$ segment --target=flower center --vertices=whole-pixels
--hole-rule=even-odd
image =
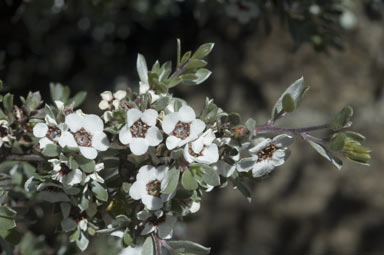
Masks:
[[[160,181],[156,180],[150,182],[146,185],[146,189],[148,194],[156,197],[160,197],[161,185]]]
[[[59,128],[51,126],[49,126],[48,131],[46,135],[46,137],[52,141],[54,141],[54,140],[56,137],[61,135],[61,130]]]
[[[82,128],[80,130],[75,133],[74,134],[75,140],[79,146],[83,146],[88,147],[92,146],[92,135],[85,130],[86,129]]]
[[[189,154],[193,156],[194,157],[196,157],[203,156],[203,152],[206,147],[205,144],[202,149],[199,153],[195,153],[192,148],[192,143],[190,143],[189,142],[188,147]]]
[[[79,208],[74,206],[72,207],[71,208],[69,217],[76,221],[78,223],[83,219],[87,218],[87,215],[85,211],[81,212]]]
[[[61,168],[59,172],[59,175],[62,176],[69,174],[71,171],[71,170],[68,166],[63,163],[60,164]]]
[[[1,138],[6,136],[8,133],[7,129],[4,127],[0,126],[0,136]]]
[[[172,131],[171,135],[175,136],[183,140],[187,138],[190,134],[190,123],[187,123],[179,121],[175,126],[174,130]]]
[[[131,133],[133,137],[138,137],[145,138],[145,136],[149,127],[148,126],[148,125],[141,120],[140,119],[134,123],[130,128]]]
[[[151,225],[156,226],[157,226],[162,223],[165,222],[166,216],[165,214],[163,215],[159,218],[158,218],[154,215],[148,218],[148,220],[147,220]]]
[[[277,149],[277,148],[274,144],[270,144],[262,150],[258,152],[257,157],[258,155],[258,159],[257,162],[260,162],[268,159],[272,159],[273,154]]]

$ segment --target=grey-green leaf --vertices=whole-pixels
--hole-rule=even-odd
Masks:
[[[16,227],[16,224],[14,219],[16,215],[16,212],[10,208],[5,206],[0,206],[0,229],[3,230],[8,230],[13,228]]]
[[[145,241],[142,248],[141,255],[153,255],[154,253],[154,248],[153,241],[151,236],[148,236]]]
[[[60,150],[58,146],[59,145],[53,144],[49,144],[43,149],[42,154],[47,157],[56,157],[60,154]]]
[[[139,54],[138,53],[137,62],[137,70],[139,77],[141,81],[148,84],[148,70],[147,66],[146,61],[143,55]]]
[[[220,185],[220,178],[217,172],[211,167],[207,165],[201,164],[200,163],[200,168],[202,169],[204,173],[203,176],[203,180],[208,184],[212,186],[216,186]]]
[[[314,142],[310,141],[308,141],[311,146],[321,155],[332,163],[336,168],[341,169],[342,165],[342,161],[338,158],[334,156],[323,146]]]
[[[290,94],[294,102],[295,109],[298,107],[301,102],[304,95],[309,88],[309,87],[304,85],[304,80],[302,76],[301,78],[297,80],[287,88],[283,94],[280,97],[275,104],[272,111],[272,120],[280,111],[284,110],[283,107],[283,99],[286,94]],[[287,99],[285,100],[289,100],[291,99]]]
[[[85,251],[87,248],[89,244],[89,240],[88,239],[85,235],[86,234],[80,233],[80,238],[76,240],[76,244],[81,251]]]
[[[164,181],[162,184],[162,193],[166,194],[170,194],[176,190],[177,186],[179,181],[180,171],[174,167],[168,171]]]
[[[91,184],[91,189],[92,191],[95,195],[98,200],[106,202],[108,199],[108,193],[107,191],[102,185],[95,181],[94,180]]]
[[[193,80],[193,82],[197,85],[198,85],[202,83],[209,78],[212,72],[209,70],[205,68],[202,68],[200,69],[194,74],[198,77]]]
[[[193,53],[192,59],[201,59],[207,56],[212,50],[214,46],[214,43],[205,43],[198,48],[194,54]]]
[[[72,104],[73,102],[73,107],[76,108],[80,106],[85,100],[87,96],[87,92],[83,91],[78,92],[73,98],[72,97],[68,104]]]
[[[14,96],[12,94],[8,93],[3,97],[3,105],[5,113],[8,114],[12,113],[13,109],[13,104]]]
[[[167,242],[169,246],[170,246],[175,250],[179,249],[184,251],[183,252],[182,254],[190,254],[203,255],[207,255],[209,254],[211,249],[190,241],[179,240],[177,241],[169,241]]]
[[[198,184],[196,180],[194,178],[190,170],[187,170],[183,172],[182,179],[182,186],[187,190],[194,190],[198,188]]]
[[[285,94],[282,100],[283,111],[284,110],[286,112],[293,112],[295,109],[295,102],[291,95],[288,93],[289,94]]]
[[[79,166],[81,170],[82,170],[87,173],[92,173],[96,170],[95,169],[96,164],[94,160],[87,159],[82,156],[78,155],[74,157]]]

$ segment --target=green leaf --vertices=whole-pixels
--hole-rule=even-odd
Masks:
[[[190,58],[191,54],[191,51],[189,51],[185,53],[184,54],[180,62],[180,66],[184,65]]]
[[[0,229],[3,230],[8,230],[13,228],[16,227],[16,224],[14,219],[16,215],[16,211],[13,210],[5,206],[0,206]]]
[[[203,60],[197,59],[191,59],[191,62],[190,60],[187,66],[187,70],[194,69],[202,68],[206,66],[207,64],[207,62]]]
[[[353,108],[350,106],[346,106],[348,107],[344,107],[335,117],[331,122],[331,126],[332,130],[336,131],[348,126],[350,122],[350,120],[353,115]]]
[[[14,95],[13,95],[9,93],[7,93],[3,98],[3,105],[5,113],[8,114],[12,113],[13,109],[13,107]]]
[[[75,159],[79,166],[81,170],[87,173],[92,173],[96,170],[95,169],[96,164],[94,160],[87,159],[84,157],[80,155],[76,155],[75,158]]]
[[[127,228],[125,232],[124,233],[122,240],[125,247],[129,246],[131,247],[135,247],[135,243],[133,238],[128,228]]]
[[[0,80],[0,92],[3,88],[3,82],[4,81]]]
[[[342,162],[340,159],[334,156],[323,146],[314,142],[310,141],[307,142],[322,156],[331,162],[336,168],[341,169],[343,163]]]
[[[73,231],[77,228],[77,224],[73,219],[69,218],[66,218],[61,221],[61,227],[64,232],[69,232]]]
[[[198,70],[198,71],[194,74],[198,77],[192,81],[197,85],[198,85],[202,83],[209,78],[212,72],[209,70],[205,68],[202,68]]]
[[[53,144],[49,144],[43,149],[42,154],[47,157],[55,157],[59,156],[60,152],[60,150],[58,146],[59,145]]]
[[[234,189],[238,189],[243,196],[247,199],[249,203],[252,201],[252,197],[251,193],[247,187],[241,182],[240,181],[239,179],[235,179],[231,178],[232,183],[234,187]]]
[[[58,84],[50,83],[50,92],[52,101],[57,101],[55,100],[63,101],[64,95],[65,94],[64,90],[64,86],[60,84]]]
[[[282,100],[283,111],[284,110],[286,112],[293,112],[295,109],[295,102],[291,95],[288,93],[289,94],[285,94]]]
[[[187,190],[194,190],[198,188],[198,184],[196,180],[194,178],[190,170],[187,170],[183,172],[182,178],[181,183],[182,181],[182,186]]]
[[[175,250],[179,250],[183,252],[182,254],[186,254],[205,255],[209,255],[211,249],[190,241],[179,240],[177,241],[169,241],[167,242],[169,246],[170,246]]]
[[[83,91],[78,92],[72,99],[71,97],[71,99],[68,103],[68,104],[72,104],[73,102],[73,107],[76,108],[80,106],[85,100],[87,96],[87,92]]]
[[[27,111],[29,113],[37,109],[42,103],[40,92],[33,92],[35,93],[29,92],[24,106]]]
[[[246,127],[251,133],[252,134],[256,126],[256,120],[255,120],[251,118],[247,120],[245,124]]]
[[[95,195],[98,200],[106,202],[107,200],[108,202],[108,193],[107,191],[102,185],[95,181],[92,181],[91,185],[91,189],[92,191]]]
[[[139,54],[138,53],[137,62],[137,70],[139,77],[141,81],[148,84],[148,70],[147,66],[146,61],[143,55]]]
[[[193,169],[194,169],[198,168],[202,173],[203,171],[203,175],[202,177],[204,181],[208,184],[212,186],[216,186],[220,185],[220,178],[217,172],[211,167],[205,164],[193,164],[189,166]]]
[[[55,114],[53,112],[51,107],[47,104],[46,104],[44,108],[44,110],[45,114],[52,118],[56,120]]]
[[[170,194],[174,192],[176,189],[179,181],[180,171],[174,167],[168,171],[166,176],[165,179],[164,184],[162,188],[162,193],[166,194]]]
[[[157,100],[153,105],[153,106],[156,110],[157,111],[159,112],[163,110],[167,107],[169,103],[171,98],[168,96],[164,96],[166,97],[163,97]]]
[[[366,138],[362,134],[352,131],[345,131],[344,134],[349,138],[359,143],[363,143],[364,142]]]
[[[176,77],[178,78],[175,78],[166,82],[166,87],[168,88],[172,88],[180,84],[183,80],[184,79],[180,77]]]
[[[274,119],[279,112],[283,110],[284,110],[283,105],[283,99],[287,93],[288,94],[289,94],[291,98],[286,98],[285,100],[287,101],[288,105],[288,110],[292,109],[291,101],[295,102],[294,103],[294,110],[298,107],[301,102],[304,95],[309,88],[309,87],[304,85],[304,80],[302,76],[301,78],[297,80],[286,89],[286,90],[280,97],[275,104],[272,111],[272,119]]]
[[[145,241],[142,248],[141,255],[153,255],[154,253],[154,248],[153,241],[151,236],[148,236]]]
[[[75,170],[79,168],[79,165],[76,161],[73,156],[70,156],[68,159],[68,165],[70,169]]]
[[[346,135],[343,133],[337,133],[333,135],[330,140],[329,145],[330,150],[338,152],[343,150],[345,143]]]
[[[79,239],[81,232],[78,228],[69,238],[70,242],[73,242]]]
[[[201,59],[207,56],[212,50],[214,46],[214,43],[207,43],[202,45],[196,50],[197,51],[193,54],[192,59]]]

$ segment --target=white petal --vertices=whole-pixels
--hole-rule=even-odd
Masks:
[[[75,140],[73,136],[70,132],[63,132],[60,137],[58,141],[59,145],[64,148],[66,146],[72,148],[77,148],[78,146],[78,145]]]
[[[102,110],[105,110],[109,108],[109,102],[108,102],[104,100],[103,100],[99,103],[98,107]]]
[[[271,139],[267,138],[260,138],[257,140],[258,142],[255,146],[250,149],[249,150],[250,153],[255,154],[256,154],[267,146],[271,143]]]
[[[143,196],[142,199],[143,204],[150,210],[157,210],[161,208],[162,208],[163,204],[162,200],[160,198],[146,194],[146,195]]]
[[[203,132],[206,126],[204,122],[199,119],[196,119],[192,121],[190,128],[190,136],[192,137],[196,137]]]
[[[83,118],[78,115],[79,114],[74,113],[67,115],[65,118],[65,122],[71,130],[72,132],[76,132],[80,129],[82,128],[82,122]]]
[[[100,94],[103,100],[108,101],[109,101],[113,99],[113,96],[111,91],[104,91],[104,92]]]
[[[278,147],[286,147],[293,143],[293,137],[285,134],[281,134],[273,138],[272,143]]]
[[[204,139],[203,137],[199,137],[199,138],[191,143],[192,151],[197,154],[201,154],[200,153],[203,149],[204,143]]]
[[[152,109],[148,109],[146,110],[145,110],[141,118],[143,122],[150,126],[155,126],[157,121],[158,114],[157,111],[156,111]]]
[[[183,152],[184,159],[189,163],[193,163],[195,161],[195,157],[194,157],[189,153],[189,149],[188,147],[190,146],[186,145],[185,146]]]
[[[145,191],[145,186],[146,184],[140,181],[136,181],[131,187],[129,191],[129,195],[135,200],[137,200],[141,199],[142,196]]]
[[[178,113],[172,113],[165,116],[162,123],[162,127],[163,131],[167,134],[169,134],[174,130],[176,125],[180,119]]]
[[[148,83],[140,81],[139,84],[139,94],[145,94],[149,89],[150,88]]]
[[[45,137],[39,140],[39,142],[40,148],[43,149],[47,146],[46,145],[50,144],[54,144],[54,142],[49,139]]]
[[[185,105],[180,108],[178,112],[180,117],[180,119],[182,122],[186,122],[188,123],[194,120],[196,117],[194,110],[189,106]]]
[[[92,133],[101,132],[102,132],[104,128],[104,124],[101,118],[98,116],[94,114],[89,114],[85,116],[83,120],[83,127],[88,131]]]
[[[143,113],[139,110],[134,108],[135,109],[129,109],[127,113],[127,123],[130,128],[135,122],[141,118],[142,114]]]
[[[240,160],[237,164],[237,170],[240,172],[247,172],[251,169],[253,168],[256,163],[256,162],[255,158],[251,157],[249,158],[244,158]]]
[[[283,150],[279,149],[280,150],[275,151],[272,156],[272,159],[274,166],[279,166],[283,164],[284,164],[285,160],[285,152]]]
[[[35,137],[39,137],[40,138],[45,137],[48,131],[48,126],[44,123],[38,123],[34,126],[33,131],[33,133]]]
[[[122,144],[127,144],[131,142],[132,138],[131,132],[129,127],[127,126],[129,125],[125,125],[120,131],[119,135],[119,139]]]
[[[269,160],[265,160],[260,162],[259,162],[255,164],[253,169],[252,170],[253,176],[256,177],[260,177],[264,175],[269,173],[274,167],[271,161]]]
[[[174,136],[169,136],[166,140],[166,148],[167,146],[168,150],[172,150],[177,147],[178,147],[182,140],[181,139]]]
[[[163,139],[163,137],[160,131],[157,127],[150,127],[147,131],[147,133],[145,137],[146,140],[150,146],[156,146],[161,143],[161,142]]]
[[[95,148],[91,147],[85,147],[81,146],[80,148],[79,146],[81,154],[86,158],[89,159],[95,159],[97,156],[97,150]]]
[[[125,90],[119,90],[114,93],[114,97],[119,100],[121,100],[126,97],[127,93]]]
[[[118,109],[120,105],[120,100],[115,99],[115,100],[112,101],[112,105],[114,106],[114,109]]]
[[[64,103],[62,101],[56,100],[54,102],[56,106],[59,110],[63,110],[64,108]]]
[[[202,155],[203,153],[203,156],[199,156],[197,159],[198,162],[206,164],[212,164],[217,162],[219,158],[219,153],[218,148],[216,144],[211,144],[203,150]]]
[[[207,145],[211,144],[214,140],[216,137],[213,131],[211,130],[213,129],[208,129],[203,135],[204,140],[204,144]]]
[[[64,178],[66,184],[72,186],[81,183],[81,182],[83,178],[83,174],[81,170],[77,169],[69,172]]]
[[[109,147],[110,144],[108,139],[105,133],[101,132],[97,132],[99,133],[95,133],[92,138],[92,147],[100,151],[106,151]]]
[[[53,126],[57,126],[57,124],[56,120],[55,120],[51,117],[48,115],[46,115],[45,120],[48,125]]]
[[[138,155],[142,155],[146,153],[148,149],[148,144],[144,138],[132,138],[131,142],[130,143],[130,148],[133,154]]]

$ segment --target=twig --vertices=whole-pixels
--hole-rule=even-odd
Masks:
[[[169,80],[171,80],[179,76],[186,71],[186,68],[189,63],[192,60],[190,59],[184,63],[181,67],[177,67],[175,72],[169,77]]]
[[[268,125],[259,126],[255,127],[254,131],[254,135],[266,133],[288,133],[301,136],[304,133],[321,130],[327,129],[331,128],[329,124],[326,124],[315,126],[300,128],[292,128],[276,127],[272,125]]]
[[[5,157],[5,160],[14,161],[30,161],[41,162],[46,160],[45,158],[41,156],[36,154],[26,155],[21,155],[13,154]]]

